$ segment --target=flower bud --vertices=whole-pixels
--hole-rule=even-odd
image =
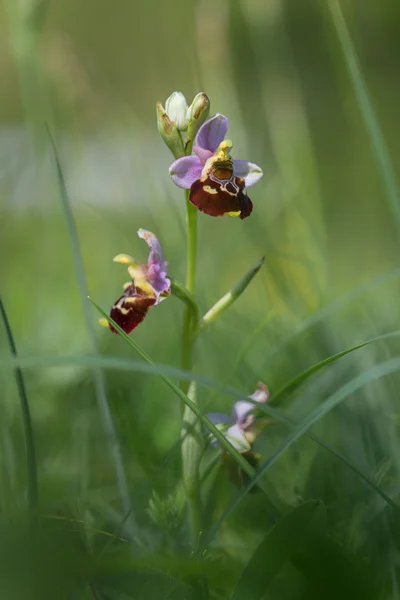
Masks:
[[[188,142],[192,142],[201,126],[207,119],[209,114],[210,106],[210,101],[207,95],[203,92],[197,94],[189,108],[187,109],[188,131]]]
[[[185,153],[182,138],[176,125],[169,117],[159,101],[156,106],[157,114],[157,123],[159,132],[165,143],[171,151],[175,158],[181,158]]]
[[[175,124],[179,131],[185,131],[188,126],[188,121],[187,112],[188,110],[187,101],[184,95],[180,92],[174,91],[169,97],[166,102],[165,106],[165,110],[170,120]]]

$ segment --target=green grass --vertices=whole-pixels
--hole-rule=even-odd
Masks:
[[[0,106],[0,238],[2,319],[0,330],[0,597],[19,600],[234,599],[304,600],[337,599],[398,600],[400,511],[399,354],[398,172],[400,151],[397,118],[398,11],[390,0],[361,9],[354,3],[232,2],[218,6],[179,1],[150,8],[123,0],[118,8],[92,0],[77,8],[77,3],[10,3],[0,22],[3,57],[0,66],[5,93]],[[179,88],[190,98],[199,91],[199,80],[211,99],[211,111],[229,115],[235,156],[262,164],[265,178],[250,191],[255,213],[247,220],[198,216],[198,256],[195,299],[185,298],[196,317],[206,314],[263,255],[265,263],[242,294],[199,332],[192,369],[183,370],[180,350],[185,296],[178,290],[186,271],[185,199],[167,176],[170,158],[156,131],[155,103]],[[200,473],[201,530],[194,544],[182,475],[181,402],[194,410],[206,443],[209,411],[230,414],[234,402],[253,392],[259,380],[269,385],[270,401],[255,412],[261,429],[253,448],[258,458],[248,463],[226,443],[224,450],[204,444]],[[145,261],[148,249],[135,233],[141,227],[157,233],[178,292],[154,308],[128,340],[97,325],[97,308],[107,311],[126,282],[126,268],[111,261],[122,251]],[[178,386],[197,381],[197,406]],[[56,142],[53,146],[44,124],[48,123]],[[30,136],[19,137],[23,126]]]

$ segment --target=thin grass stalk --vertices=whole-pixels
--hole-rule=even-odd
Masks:
[[[93,353],[99,356],[99,352],[94,324],[88,301],[88,288],[83,264],[83,260],[76,225],[69,198],[61,165],[54,139],[49,129],[48,131],[55,163],[61,199],[72,249],[74,266],[80,292],[82,309]],[[104,430],[109,442],[114,463],[119,491],[125,513],[130,514],[127,522],[131,536],[138,529],[134,518],[128,483],[123,462],[121,447],[114,424],[107,395],[104,374],[101,368],[95,366],[92,370],[94,381],[97,404]]]
[[[38,489],[37,474],[36,455],[34,435],[31,414],[23,376],[22,369],[18,366],[14,367],[15,378],[19,396],[23,423],[25,441],[26,457],[27,482],[28,505],[32,516],[36,512],[38,504]],[[0,296],[0,311],[4,324],[11,353],[14,357],[18,356],[15,342],[11,327],[2,298]]]
[[[349,74],[370,141],[373,152],[380,171],[389,205],[398,227],[400,230],[400,193],[394,167],[390,155],[388,148],[372,103],[362,71],[340,4],[338,0],[331,0],[328,4],[333,22],[343,53]]]

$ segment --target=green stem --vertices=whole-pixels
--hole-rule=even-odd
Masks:
[[[177,281],[171,278],[171,294],[180,299],[186,306],[190,311],[192,315],[194,322],[197,323],[200,317],[199,308],[195,299],[192,294],[191,294]]]
[[[189,513],[191,536],[193,548],[196,549],[199,544],[199,537],[201,532],[202,514],[200,491],[200,487],[199,470],[202,454],[204,444],[200,421],[189,406],[185,406],[181,432],[182,442],[182,460],[183,480],[189,507]],[[192,381],[189,387],[188,396],[197,406],[197,386],[195,381]]]
[[[187,189],[186,193],[187,229],[187,259],[186,282],[186,288],[189,293],[193,294],[195,290],[196,264],[197,234],[197,211],[193,205],[189,202],[189,192]],[[196,325],[196,321],[194,320],[192,311],[187,307],[184,314],[182,341],[182,350],[181,365],[184,370],[191,370],[193,365],[193,355],[194,329]],[[188,386],[187,382],[182,382],[181,387],[186,394],[188,390]]]
[[[27,479],[28,499],[29,507],[33,514],[38,504],[38,491],[35,444],[31,416],[22,371],[17,365],[15,368],[15,377],[19,395],[22,415],[25,438],[26,450]],[[11,352],[14,357],[17,357],[17,351],[16,346],[6,311],[5,307],[0,297],[0,311],[4,324]]]
[[[187,290],[191,293],[194,293],[195,289],[196,263],[197,237],[197,209],[189,202],[189,190],[186,190],[187,229],[187,262],[186,285]]]
[[[203,442],[200,422],[190,408],[186,405],[183,416],[181,435],[182,435],[182,474],[188,502],[192,545],[195,550],[198,546],[201,529],[202,511],[200,493],[200,483],[199,470],[201,459]],[[195,291],[197,240],[197,211],[189,200],[189,189],[186,193],[187,235],[187,255],[186,288],[190,295]],[[182,369],[191,370],[193,366],[194,331],[197,325],[198,319],[188,305],[184,314],[182,341]],[[188,396],[197,409],[197,394],[196,382],[192,381],[188,387],[187,382],[182,382],[181,388]],[[190,153],[191,147],[186,150]]]

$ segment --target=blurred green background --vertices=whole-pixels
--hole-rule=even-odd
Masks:
[[[399,228],[390,201],[398,192],[391,192],[357,98],[328,2],[313,0],[178,0],[147,2],[92,0],[8,0],[0,8],[0,270],[1,291],[20,356],[37,360],[23,369],[35,436],[42,528],[33,542],[25,523],[27,500],[25,446],[20,407],[4,326],[0,325],[0,513],[3,532],[0,548],[0,590],[3,598],[230,598],[242,569],[276,519],[262,493],[247,495],[224,523],[208,548],[203,567],[210,589],[195,584],[180,484],[180,402],[157,376],[115,368],[104,370],[106,390],[121,449],[134,513],[125,518],[110,443],[99,415],[93,368],[83,358],[92,354],[46,123],[54,133],[78,233],[90,295],[107,311],[127,280],[124,267],[111,262],[114,255],[125,252],[145,261],[148,249],[135,235],[140,226],[158,234],[172,277],[185,279],[185,207],[183,194],[171,181],[167,170],[172,159],[156,132],[155,104],[180,89],[190,102],[197,92],[205,91],[211,99],[211,111],[228,115],[235,156],[262,165],[264,178],[250,193],[255,209],[248,220],[199,216],[197,297],[204,312],[264,254],[265,266],[235,305],[199,339],[194,371],[247,394],[262,380],[275,392],[302,371],[337,352],[399,328]],[[263,480],[274,503],[285,511],[305,500],[320,499],[326,504],[328,531],[348,563],[324,555],[313,559],[312,575],[293,560],[284,564],[268,590],[268,599],[359,597],[398,599],[399,556],[397,514],[354,472],[305,436],[284,452]],[[395,372],[361,387],[313,428],[394,500],[400,494],[399,375]],[[395,174],[400,167],[399,105],[400,5],[393,0],[372,3],[344,0],[341,5],[375,111]],[[399,354],[399,344],[394,337],[374,343],[323,368],[277,407],[299,422],[346,383]],[[173,296],[150,313],[133,337],[157,363],[180,367],[182,304]],[[238,492],[223,466],[212,472],[204,488],[207,528],[211,527]],[[96,331],[101,355],[137,360],[133,350],[100,326]],[[275,423],[262,432],[256,447],[265,460],[288,437],[288,427]],[[199,400],[201,409],[230,413],[233,398],[201,386]],[[160,511],[148,510],[155,492],[161,500]],[[372,579],[365,592],[356,585]],[[206,463],[216,452],[207,449]],[[94,323],[99,315],[89,306]]]

